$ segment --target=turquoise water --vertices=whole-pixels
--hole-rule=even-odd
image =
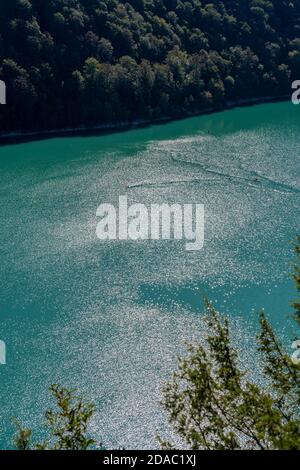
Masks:
[[[264,306],[282,338],[286,341],[292,325],[285,319],[289,311],[288,302],[296,296],[289,276],[293,259],[292,244],[299,230],[300,161],[299,157],[300,109],[287,102],[244,108],[131,131],[93,137],[58,138],[0,147],[0,232],[1,240],[0,263],[0,338],[7,344],[7,366],[0,366],[1,420],[0,448],[9,448],[12,429],[10,417],[16,416],[40,437],[44,409],[49,403],[48,386],[54,382],[77,387],[84,396],[97,404],[97,411],[91,430],[109,447],[156,448],[155,435],[170,436],[165,416],[159,404],[162,381],[169,376],[187,340],[201,340],[206,331],[202,321],[202,298],[206,293],[223,312],[230,315],[234,341],[241,350],[244,365],[254,377],[257,361],[253,344],[257,326],[257,311]],[[130,203],[202,203],[206,209],[205,246],[201,252],[187,252],[181,241],[137,242],[100,242],[96,236],[96,209],[102,202],[117,203],[119,195],[127,195]]]

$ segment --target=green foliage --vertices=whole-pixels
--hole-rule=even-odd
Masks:
[[[170,421],[176,432],[190,449],[221,449],[300,450],[300,365],[295,365],[281,344],[263,313],[260,316],[260,332],[257,339],[258,347],[262,357],[263,371],[263,385],[253,384],[239,365],[237,352],[233,347],[230,338],[228,320],[221,317],[209,302],[206,302],[206,318],[209,334],[204,345],[190,347],[188,356],[179,360],[179,368],[165,388],[164,393],[165,399],[164,404],[168,412]],[[295,279],[299,294],[300,238],[296,250],[298,257],[298,264],[295,270]],[[299,302],[295,306],[297,319],[299,319]],[[163,447],[169,448],[172,444],[161,441]]]
[[[0,78],[7,83],[8,104],[0,109],[0,130],[39,130],[72,126],[91,125],[143,118],[152,119],[163,116],[175,116],[224,106],[227,100],[237,100],[265,96],[276,96],[290,93],[290,81],[300,77],[300,0],[276,0],[272,1],[254,0],[195,0],[188,2],[177,0],[148,1],[144,0],[46,0],[0,0]],[[88,73],[91,63],[98,64],[93,73]]]
[[[48,439],[42,443],[34,444],[31,441],[32,433],[29,429],[24,429],[17,423],[17,433],[14,439],[15,447],[19,450],[28,450],[32,449],[41,450],[86,450],[95,444],[95,441],[89,438],[88,433],[88,425],[95,409],[93,404],[84,403],[81,398],[76,396],[74,390],[70,390],[62,388],[57,385],[51,385],[50,390],[56,401],[57,410],[51,410],[46,411],[45,416],[48,435]]]
[[[13,440],[14,445],[18,450],[25,451],[30,450],[30,444],[32,435],[32,431],[30,429],[22,428],[21,424],[16,420],[15,419],[15,423],[17,430],[17,432]]]

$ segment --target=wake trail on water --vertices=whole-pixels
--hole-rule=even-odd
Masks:
[[[128,184],[126,189],[143,188],[160,187],[164,187],[172,185],[177,185],[187,183],[203,183],[207,182],[214,183],[218,183],[218,181],[220,181],[215,178],[182,178],[178,179],[161,181],[141,181],[136,183]]]
[[[259,173],[253,170],[246,170],[240,165],[239,171],[244,172],[244,175],[233,174],[215,169],[207,166],[207,165],[198,161],[186,160],[172,155],[172,149],[170,157],[172,162],[178,165],[190,166],[194,168],[196,167],[209,177],[183,177],[174,179],[158,180],[151,181],[149,180],[144,180],[128,184],[126,189],[145,188],[157,188],[188,183],[204,184],[208,182],[211,184],[217,184],[226,179],[231,182],[240,184],[244,182],[248,186],[258,190],[264,190],[282,193],[285,194],[300,194],[300,188],[294,186],[289,184],[280,182]],[[184,143],[192,141],[194,144],[194,139],[182,139]],[[201,137],[200,141],[203,142],[203,137]]]
[[[272,190],[277,192],[298,194],[300,193],[300,189],[285,183],[282,183],[260,174],[254,171],[249,172],[249,177],[226,173],[216,170],[209,168],[205,165],[199,162],[187,160],[178,159],[172,155],[171,157],[172,161],[176,163],[185,165],[196,166],[206,173],[222,178],[226,178],[231,181],[235,180],[240,181],[246,182],[250,186],[263,189]]]
[[[247,183],[248,186],[258,189],[271,190],[275,192],[296,194],[300,194],[300,189],[290,185],[276,181],[271,178],[264,176],[253,170],[249,172],[249,176],[236,175],[219,171],[208,167],[204,164],[194,161],[178,159],[172,155],[171,158],[176,164],[187,165],[199,168],[205,173],[215,176],[212,178],[197,178],[193,177],[159,181],[141,181],[127,185],[127,189],[159,187],[163,187],[188,183],[205,183],[207,182],[216,184],[225,178],[232,182],[240,182]]]

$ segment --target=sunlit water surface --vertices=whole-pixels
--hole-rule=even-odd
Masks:
[[[202,340],[206,330],[201,317],[203,296],[208,295],[219,309],[230,316],[234,342],[242,352],[242,361],[252,377],[258,378],[254,341],[257,330],[257,311],[264,306],[282,338],[288,346],[293,324],[285,319],[289,311],[288,302],[296,296],[289,276],[293,259],[292,244],[299,230],[300,154],[300,109],[289,103],[279,103],[234,110],[153,127],[94,137],[59,138],[1,147],[0,152],[0,286],[0,338],[7,344],[7,366],[0,366],[1,420],[0,448],[9,448],[13,429],[10,419],[13,415],[34,430],[36,439],[42,436],[43,412],[49,404],[48,386],[54,382],[77,387],[82,395],[98,405],[91,432],[109,447],[142,448],[159,447],[154,436],[171,437],[166,417],[160,405],[162,383],[176,366],[176,357],[184,351],[186,341]],[[106,202],[117,204],[119,195],[127,195],[130,203],[200,203],[206,205],[205,248],[200,252],[187,252],[182,241],[136,242],[100,242],[96,236],[96,211],[99,204]]]

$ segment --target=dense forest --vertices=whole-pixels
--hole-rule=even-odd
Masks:
[[[292,79],[300,79],[300,0],[193,0],[189,1],[167,0],[0,0],[0,78],[7,84],[7,105],[0,107],[0,131],[23,130],[39,130],[126,121],[138,119],[155,119],[165,116],[178,116],[211,108],[217,109],[225,106],[227,102],[266,96],[275,96],[289,93]]]

